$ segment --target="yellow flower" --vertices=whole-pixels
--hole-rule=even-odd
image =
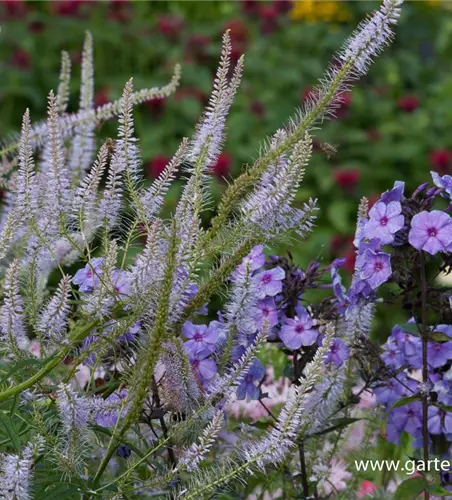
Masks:
[[[291,18],[294,20],[299,20],[303,19],[311,22],[322,21],[332,22],[331,21],[341,22],[346,21],[350,18],[348,10],[339,2],[335,1],[303,0],[297,0],[294,4],[291,14]]]

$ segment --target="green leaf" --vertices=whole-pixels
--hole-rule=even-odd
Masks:
[[[418,325],[415,323],[406,323],[399,326],[401,330],[407,333],[409,333],[418,337],[420,336],[420,331]]]
[[[432,494],[438,497],[450,496],[452,492],[447,490],[440,485],[436,484],[434,484],[427,487],[427,491]]]
[[[421,399],[420,395],[415,395],[413,396],[405,397],[399,400],[390,407],[390,410],[406,405],[412,402],[421,400]]]
[[[394,500],[415,500],[422,491],[424,491],[427,486],[426,480],[422,477],[415,477],[406,480],[400,484],[396,491],[394,495]]]
[[[14,428],[14,426],[10,416],[0,412],[0,423],[4,425],[5,431],[11,442],[13,446],[18,454],[20,452],[21,448],[20,440],[18,435]]]

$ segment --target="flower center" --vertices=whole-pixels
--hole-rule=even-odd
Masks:
[[[304,326],[302,325],[298,325],[295,327],[295,331],[298,333],[302,333],[304,330]]]
[[[430,237],[436,237],[438,233],[437,229],[433,227],[430,228],[429,227],[427,231],[429,236]]]
[[[374,266],[374,268],[375,272],[379,272],[382,271],[383,267],[384,267],[382,262],[378,261],[377,261]]]
[[[264,315],[264,316],[268,316],[269,312],[270,312],[269,309],[265,308],[263,309],[262,310],[262,311]]]
[[[203,339],[203,335],[200,333],[196,333],[193,337],[194,340],[198,342],[202,341]]]
[[[337,351],[337,347],[338,346],[334,345],[331,347],[331,351],[334,355]]]
[[[383,216],[380,220],[380,225],[382,226],[386,226],[389,220],[386,216]]]
[[[262,283],[265,284],[269,284],[271,282],[272,278],[273,277],[269,274],[265,274],[262,278]]]
[[[192,366],[196,368],[199,367],[199,362],[200,364],[199,360],[193,360],[192,362]]]
[[[246,383],[250,384],[251,383],[253,382],[253,378],[252,375],[247,375],[245,378]]]

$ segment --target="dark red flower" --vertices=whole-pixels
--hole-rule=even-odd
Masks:
[[[39,21],[33,21],[28,24],[28,29],[31,33],[36,34],[42,33],[43,32],[45,28],[45,24],[43,22]]]
[[[343,267],[344,270],[350,273],[354,272],[354,268],[356,256],[355,249],[353,245],[353,237],[349,236],[341,235],[335,235],[331,238],[330,247],[331,253],[336,257],[345,257],[346,261]]]
[[[430,162],[434,169],[438,171],[439,173],[443,174],[447,173],[450,169],[452,161],[452,151],[444,148],[431,152],[429,156]]]
[[[183,27],[184,23],[183,19],[179,17],[171,15],[160,16],[157,22],[157,27],[159,32],[164,36],[170,39],[174,39],[178,37]]]
[[[28,12],[28,8],[24,1],[20,0],[3,0],[0,4],[5,15],[5,19],[20,19],[26,16]]]
[[[113,0],[108,3],[109,9],[108,18],[115,22],[124,23],[130,20],[131,14],[132,4],[127,0]]]
[[[150,115],[154,116],[156,118],[160,118],[164,110],[165,104],[165,99],[161,98],[155,98],[146,102],[146,107],[148,110]]]
[[[255,0],[242,0],[241,5],[242,3],[242,9],[245,14],[250,16],[254,16],[258,14],[259,10],[259,2]]]
[[[333,174],[336,184],[344,190],[344,191],[349,192],[353,191],[356,187],[356,186],[360,179],[360,171],[355,168],[346,168],[340,169],[335,170]]]
[[[208,48],[211,43],[210,37],[203,35],[198,34],[190,36],[186,44],[186,50],[187,54],[193,58],[197,63],[202,64],[207,64],[210,59],[208,52]]]
[[[260,119],[264,118],[265,114],[265,108],[262,102],[257,100],[254,100],[251,104],[250,109],[254,115]]]
[[[420,103],[419,99],[415,96],[411,95],[407,95],[407,96],[402,97],[398,100],[397,104],[398,108],[408,113],[410,113],[417,109]]]
[[[294,3],[290,0],[277,0],[274,2],[277,10],[282,14],[284,14],[292,10],[293,4]]]
[[[222,31],[230,30],[230,34],[231,40],[232,45],[238,45],[242,47],[247,43],[249,35],[248,25],[241,19],[234,19],[227,22],[224,27]]]
[[[52,3],[53,8],[58,15],[70,17],[77,17],[79,13],[79,9],[84,2],[76,0],[63,0],[61,1],[57,1]]]
[[[222,179],[226,177],[229,173],[230,169],[231,159],[229,154],[225,152],[224,152],[222,153],[221,153],[218,159],[216,164],[212,167],[212,169],[217,178],[221,180]]]
[[[157,178],[163,171],[170,160],[167,156],[163,155],[157,155],[149,162],[146,169],[149,176],[153,178]]]
[[[336,107],[336,115],[339,119],[340,118],[344,117],[347,113],[352,101],[351,96],[351,92],[346,91],[341,94],[337,97],[337,98],[333,100],[333,103]]]
[[[259,16],[261,20],[260,25],[260,29],[263,35],[268,35],[272,33],[276,30],[278,25],[277,20],[278,20],[279,12],[274,4],[265,4],[260,6],[259,11]]]
[[[96,93],[95,98],[95,106],[98,107],[102,106],[110,102],[109,92],[109,88],[102,88]]]
[[[26,51],[22,49],[16,49],[13,53],[13,54],[10,61],[11,66],[13,66],[23,71],[28,71],[30,68],[30,54]]]

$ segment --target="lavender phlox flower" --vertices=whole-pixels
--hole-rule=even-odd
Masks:
[[[382,284],[388,280],[392,274],[391,262],[391,258],[390,254],[383,252],[375,252],[370,249],[366,249],[362,256],[362,260],[364,263],[360,269],[359,274],[359,278],[367,283],[373,291],[376,289]]]
[[[259,399],[260,391],[259,387],[256,385],[256,381],[258,384],[263,378],[265,374],[265,368],[259,359],[255,359],[252,364],[247,373],[244,377],[240,384],[237,388],[236,394],[238,400],[242,400],[246,399],[255,400]]]
[[[436,406],[428,406],[428,429],[431,434],[436,435],[441,435],[444,431],[447,433],[452,433],[452,414],[442,410]]]
[[[452,198],[452,176],[450,175],[445,175],[441,177],[437,172],[431,171],[431,175],[434,183],[437,187],[442,189],[446,193],[449,198]]]
[[[408,432],[411,436],[418,437],[420,436],[422,425],[422,408],[421,403],[416,401],[399,407],[392,410],[388,418],[387,427],[388,440],[394,443],[398,443],[402,431]]]
[[[194,356],[206,353],[207,355],[214,352],[217,338],[216,332],[214,328],[210,328],[205,325],[198,325],[194,324],[190,321],[187,321],[182,328],[182,333],[186,339],[190,339],[184,343],[184,347],[187,353]]]
[[[332,264],[330,269],[332,285],[333,292],[340,303],[345,303],[347,300],[346,293],[346,289],[342,283],[341,277],[337,269],[343,265],[342,260],[336,259]]]
[[[427,357],[429,365],[434,368],[438,368],[446,364],[450,360],[452,360],[452,341],[447,342],[428,342],[427,347],[427,351],[428,355]]]
[[[255,278],[256,279],[258,296],[260,299],[264,299],[265,297],[269,296],[273,297],[282,291],[282,281],[285,277],[285,272],[281,267],[277,266],[277,267],[268,270],[264,270],[258,273]]]
[[[411,228],[408,237],[409,243],[418,250],[423,250],[433,255],[441,251],[447,251],[452,242],[452,218],[447,214],[438,210],[434,210],[430,212],[424,211],[414,216],[411,222]]]
[[[342,365],[349,357],[349,349],[346,343],[338,338],[334,338],[330,347],[326,354],[325,359],[325,363],[333,363],[338,367]]]
[[[404,397],[414,395],[417,391],[418,383],[414,380],[408,377],[406,373],[400,372],[395,376],[381,382],[373,389],[377,402],[381,404],[390,405]]]
[[[204,385],[209,382],[217,373],[217,367],[216,362],[212,359],[207,357],[211,354],[205,351],[202,351],[197,353],[189,352],[189,358],[192,366],[202,385]]]
[[[124,389],[119,392],[114,392],[111,394],[104,400],[100,398],[95,402],[98,403],[98,408],[94,407],[94,422],[99,426],[108,428],[113,427],[117,424],[119,418],[124,417],[127,411],[127,407],[123,407],[123,402],[127,395],[127,390]]]
[[[403,192],[404,194],[405,183],[401,181],[396,181],[393,188],[383,193],[379,201],[388,204],[394,201],[401,202],[404,198]]]
[[[422,342],[420,338],[403,331],[397,325],[393,330],[393,334],[392,334],[395,338],[397,346],[404,357],[406,362],[412,368],[417,369],[421,368],[422,364]]]
[[[397,369],[403,366],[405,362],[405,358],[398,346],[395,338],[389,337],[387,341],[383,347],[385,352],[380,356],[385,365],[392,368]]]
[[[404,217],[402,214],[402,208],[400,202],[396,201],[392,201],[387,204],[380,202],[376,202],[369,212],[369,219],[364,229],[364,236],[368,238],[379,238],[382,244],[388,244],[394,242],[394,234],[404,227]]]
[[[315,343],[319,334],[318,329],[313,328],[313,320],[305,308],[299,305],[295,307],[296,316],[293,318],[286,318],[279,334],[280,338],[285,346],[293,350],[299,349],[302,346],[309,346]]]
[[[444,374],[442,379],[438,379],[434,384],[432,391],[437,394],[437,401],[448,406],[452,406],[452,386],[451,382],[452,378],[451,373],[447,373],[452,371],[450,370]]]
[[[274,297],[268,297],[258,301],[256,305],[257,312],[255,318],[257,327],[261,328],[264,320],[267,320],[269,322],[269,326],[272,327],[277,325],[279,321],[278,314],[278,310],[275,301]]]
[[[429,186],[429,183],[427,182],[418,186],[413,193],[411,198],[414,199],[421,193]]]
[[[115,291],[118,295],[120,299],[125,299],[130,294],[131,288],[131,273],[121,270],[117,269],[112,272],[112,283],[114,287]]]
[[[104,257],[98,257],[90,260],[88,264],[86,264],[84,268],[78,270],[72,279],[73,284],[79,285],[80,291],[86,293],[92,292],[96,286],[98,286],[100,281],[99,278],[102,274],[102,270],[101,268],[104,261]]]
[[[235,273],[245,273],[245,267],[248,267],[251,272],[255,271],[261,268],[265,263],[265,256],[263,252],[263,245],[256,245],[247,256],[243,258],[242,262],[236,269]]]

